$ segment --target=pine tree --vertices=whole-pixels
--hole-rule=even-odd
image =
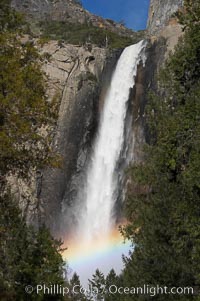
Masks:
[[[74,273],[69,283],[70,293],[68,295],[69,300],[76,301],[82,301],[87,300],[86,298],[85,291],[83,289],[82,284],[81,286],[79,275],[78,277],[77,273]]]
[[[39,167],[55,159],[50,148],[50,139],[44,137],[41,133],[40,128],[48,125],[50,127],[55,123],[55,114],[53,108],[46,100],[45,96],[44,77],[40,67],[41,63],[41,58],[31,41],[24,44],[21,41],[21,35],[23,32],[24,21],[20,14],[11,9],[9,0],[2,0],[0,3],[0,301],[32,300],[36,301],[49,300],[63,300],[62,296],[45,296],[33,294],[27,294],[25,291],[25,285],[32,285],[34,289],[37,284],[44,284],[48,285],[54,283],[59,284],[63,284],[63,266],[61,242],[53,239],[48,230],[44,226],[37,232],[27,225],[17,204],[9,193],[5,194],[6,173],[17,172],[21,176],[25,177],[31,167]]]
[[[131,175],[140,192],[136,193],[130,190],[126,206],[126,212],[130,223],[124,234],[131,239],[135,247],[130,258],[125,258],[124,280],[127,286],[141,286],[148,284],[172,287],[185,286],[200,286],[200,228],[199,224],[200,202],[200,188],[199,184],[200,172],[200,68],[199,60],[200,56],[200,6],[199,1],[193,1],[185,0],[185,9],[178,14],[185,31],[183,38],[179,42],[175,50],[166,63],[165,67],[160,73],[158,92],[151,93],[147,110],[147,120],[150,136],[150,143],[144,149],[145,159],[141,165],[135,166],[131,169]],[[156,300],[200,300],[197,296],[160,295],[153,298]],[[126,298],[123,300],[149,300],[149,296],[135,296]]]
[[[117,275],[114,269],[111,269],[106,278],[106,288],[105,301],[116,301],[121,300],[121,296],[117,293],[112,294],[111,292],[115,291],[115,287],[119,288],[119,287],[123,286],[123,282],[120,276]]]
[[[91,280],[89,280],[89,285],[91,289],[91,293],[92,291],[95,299],[95,300],[99,301],[103,301],[104,300],[105,292],[105,284],[106,286],[105,279],[104,275],[98,268],[93,275]]]
[[[9,6],[10,1],[2,0],[0,6],[0,25],[1,29],[0,36],[0,166],[1,176],[3,176],[9,171],[17,171],[25,176],[31,167],[40,167],[45,164],[56,161],[50,146],[51,141],[48,134],[45,138],[40,129],[45,127],[50,129],[55,122],[55,108],[54,103],[48,103],[45,96],[44,75],[41,70],[41,63],[42,59],[32,42],[21,43],[21,35],[23,31],[23,26],[22,17]]]
[[[44,284],[47,286],[54,284],[63,285],[64,283],[63,275],[64,263],[61,254],[62,253],[61,242],[53,239],[48,230],[44,226],[36,233],[32,228],[27,226],[16,203],[8,195],[0,198],[0,300],[8,301],[25,300],[47,300],[49,296],[41,295],[36,295],[35,291],[29,296],[25,291],[25,287],[28,285],[35,287],[40,284]],[[51,300],[63,300],[62,296],[52,296]]]
[[[19,32],[22,25],[24,25],[24,23],[22,15],[18,13],[13,9],[11,7],[11,0],[1,0],[0,5],[0,32]]]

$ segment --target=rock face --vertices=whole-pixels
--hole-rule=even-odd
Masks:
[[[61,155],[62,161],[62,168],[47,168],[41,171],[38,175],[33,171],[29,181],[17,183],[16,178],[11,178],[10,182],[13,188],[13,192],[19,200],[20,206],[27,218],[28,222],[34,224],[37,228],[39,224],[44,223],[51,229],[52,233],[60,235],[61,229],[75,221],[70,220],[66,220],[65,216],[70,216],[73,220],[73,212],[69,211],[74,208],[77,198],[76,194],[84,176],[84,172],[90,152],[92,143],[98,124],[99,113],[103,104],[105,94],[110,81],[111,75],[120,54],[122,50],[111,51],[105,48],[100,48],[90,44],[83,46],[70,45],[60,41],[51,41],[41,46],[36,38],[34,42],[43,56],[47,57],[42,67],[47,77],[46,81],[48,89],[47,94],[48,102],[56,98],[60,99],[59,114],[58,122],[53,134],[54,138],[54,149]],[[130,36],[135,33],[122,25],[106,19],[91,14],[87,11],[75,0],[12,0],[12,6],[16,9],[26,14],[29,20],[36,22],[47,20],[65,21],[73,23],[86,23],[115,32],[121,35],[126,35]],[[25,43],[29,37],[24,37],[24,43]],[[65,221],[65,225],[61,224]]]
[[[183,0],[151,0],[150,4],[148,21],[147,26],[150,35],[153,35],[157,33],[166,26],[173,15],[177,10],[183,6]]]
[[[99,112],[101,108],[101,96],[105,91],[110,79],[111,73],[120,54],[120,51],[111,52],[104,48],[93,47],[88,50],[87,48],[64,44],[60,47],[56,41],[50,41],[41,48],[41,52],[48,55],[48,59],[43,67],[44,71],[48,76],[48,96],[50,101],[56,95],[61,95],[61,101],[58,122],[54,140],[54,147],[57,152],[61,154],[63,161],[62,169],[47,169],[43,171],[43,177],[41,194],[39,198],[40,205],[39,214],[41,218],[41,222],[45,222],[51,229],[53,233],[61,233],[60,228],[64,227],[58,223],[63,220],[61,216],[66,209],[70,211],[70,206],[76,202],[76,193],[81,182],[83,175],[84,168],[87,163],[88,156],[98,121]]]
[[[164,63],[168,56],[170,51],[173,51],[176,44],[177,44],[179,37],[183,34],[181,25],[177,23],[177,19],[173,15],[183,4],[183,0],[151,0],[149,11],[148,26],[147,30],[148,30],[149,41],[146,52],[147,58],[145,69],[141,65],[138,71],[135,88],[132,95],[133,107],[132,113],[134,117],[132,126],[135,137],[134,152],[134,159],[135,163],[143,160],[143,146],[145,142],[148,143],[149,139],[149,132],[146,124],[145,107],[149,99],[149,91],[157,91],[158,83],[156,77],[160,68]],[[132,181],[128,179],[127,184],[131,189],[133,195],[137,196],[137,194],[146,194],[148,187],[137,186]]]
[[[122,50],[112,51],[105,48],[100,48],[93,45],[87,45],[83,47],[71,45],[56,41],[50,41],[42,46],[36,41],[38,49],[46,58],[43,69],[47,76],[47,100],[52,101],[55,97],[60,99],[59,114],[57,126],[54,130],[54,148],[61,156],[63,160],[62,168],[47,168],[40,172],[34,181],[35,175],[30,177],[30,183],[22,183],[11,180],[12,187],[20,202],[29,222],[37,226],[41,223],[45,223],[53,233],[60,236],[63,228],[66,233],[66,228],[75,223],[72,210],[76,207],[78,189],[83,181],[85,168],[90,154],[92,142],[96,132],[99,117],[105,94],[109,85],[112,73]],[[136,80],[136,84],[130,95],[128,121],[134,134],[134,144],[131,150],[133,160],[138,161],[142,160],[142,146],[144,141],[148,141],[148,134],[145,128],[145,106],[148,100],[148,89],[156,89],[155,75],[158,69],[163,63],[169,51],[172,50],[182,32],[180,27],[174,19],[170,19],[171,15],[182,5],[182,0],[151,0],[148,27],[150,38],[149,46],[147,48],[147,60],[145,68],[140,66]],[[109,23],[113,31],[117,30],[117,25],[87,12],[74,0],[12,0],[12,4],[18,9],[27,13],[31,16],[40,20],[47,17],[53,20],[66,20],[83,23],[89,20],[96,26],[100,26],[101,21],[104,27]],[[127,34],[126,29],[121,28],[120,34]]]
[[[24,13],[31,20],[42,21],[47,20],[62,21],[66,21],[72,23],[79,23],[83,24],[85,23],[102,28],[107,29],[120,35],[127,36],[131,36],[135,34],[132,30],[126,28],[123,24],[114,22],[113,20],[103,18],[95,15],[84,9],[77,0],[12,0],[12,6],[16,9]]]
[[[149,10],[149,14],[148,18],[147,27],[148,35],[150,39],[152,44],[161,39],[165,39],[166,47],[164,59],[166,59],[170,51],[173,51],[176,44],[177,44],[179,37],[183,34],[182,27],[178,22],[178,21],[174,14],[180,9],[182,9],[184,0],[151,0]],[[161,63],[165,62],[163,60]]]
[[[51,41],[43,45],[39,45],[39,39],[33,41],[42,55],[46,58],[42,66],[43,70],[46,75],[47,93],[47,99],[51,102],[55,97],[59,102],[59,114],[57,124],[52,133],[54,150],[61,156],[62,160],[61,168],[47,168],[38,173],[32,171],[29,178],[25,182],[16,176],[10,176],[8,180],[12,189],[13,194],[19,202],[19,204],[28,222],[32,224],[37,228],[39,224],[44,223],[51,229],[52,233],[60,235],[62,215],[66,213],[66,208],[70,209],[71,204],[75,202],[77,189],[81,182],[85,165],[86,165],[92,142],[97,127],[99,115],[102,106],[103,96],[106,92],[112,72],[122,50],[112,51],[105,48],[100,48],[93,45],[83,47]],[[23,37],[25,43],[29,37]]]

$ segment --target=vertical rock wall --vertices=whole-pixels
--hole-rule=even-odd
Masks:
[[[153,35],[160,31],[162,28],[166,26],[173,15],[179,8],[183,6],[183,0],[151,0],[150,2],[149,15],[147,25],[148,30],[151,35]]]
[[[44,222],[50,228],[53,233],[60,235],[62,228],[65,233],[68,224],[69,225],[74,221],[64,218],[73,206],[77,200],[76,194],[82,178],[84,169],[87,163],[88,155],[98,121],[98,115],[101,105],[101,94],[102,86],[106,86],[109,81],[109,75],[114,67],[120,53],[118,52],[109,52],[108,49],[95,47],[93,44],[88,48],[64,44],[60,47],[56,41],[52,41],[42,47],[42,52],[47,53],[50,59],[43,68],[48,76],[49,97],[51,98],[58,92],[61,96],[61,101],[57,128],[55,132],[54,146],[56,151],[60,153],[63,161],[62,168],[48,168],[43,171],[43,175],[42,188],[40,198],[40,210],[41,222]],[[65,226],[62,220],[66,220]]]

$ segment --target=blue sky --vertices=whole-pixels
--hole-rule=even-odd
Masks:
[[[135,30],[146,29],[146,23],[148,11],[149,4],[150,0],[82,0],[83,5],[86,9],[95,14],[103,17],[112,19],[116,21],[124,20],[127,27]]]

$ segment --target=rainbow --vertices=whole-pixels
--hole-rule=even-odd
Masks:
[[[72,270],[77,272],[80,276],[84,283],[84,278],[87,278],[98,268],[106,274],[113,268],[118,272],[120,272],[123,266],[122,258],[122,254],[128,255],[131,245],[129,241],[125,241],[116,226],[106,237],[99,237],[87,243],[78,241],[74,238],[67,241],[64,243],[67,245],[67,249],[62,256]]]

